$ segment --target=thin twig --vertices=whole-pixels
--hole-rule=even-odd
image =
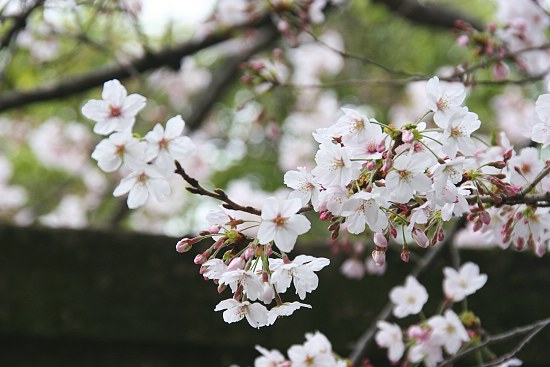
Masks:
[[[228,209],[241,211],[260,216],[261,212],[260,210],[251,206],[243,206],[232,201],[222,189],[214,189],[212,192],[202,187],[198,181],[187,174],[178,161],[175,161],[176,167],[175,173],[179,174],[190,186],[186,188],[191,193],[214,198],[223,202],[223,206]]]
[[[523,188],[522,188],[518,194],[520,196],[525,196],[535,188],[537,184],[549,174],[550,174],[550,164],[546,164],[546,167],[527,185]]]
[[[466,349],[448,358],[440,364],[439,363],[438,367],[443,367],[451,365],[455,361],[461,358],[466,355],[492,344],[510,339],[518,335],[524,334],[530,332],[530,336],[534,330],[537,330],[535,334],[550,324],[550,318],[546,318],[535,322],[531,324],[515,328],[511,330],[495,335],[489,336],[482,342]]]

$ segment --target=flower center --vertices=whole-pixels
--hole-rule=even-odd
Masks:
[[[399,170],[397,171],[400,177],[401,181],[409,182],[412,178],[410,172],[406,170]]]
[[[163,149],[167,150],[169,143],[169,141],[164,138],[163,138],[159,141],[159,145],[161,150]]]
[[[352,123],[352,132],[355,131],[359,131],[364,129],[365,125],[364,120],[362,119],[354,119]]]
[[[451,130],[451,136],[454,138],[456,138],[467,135],[463,129],[457,127],[453,127]]]
[[[331,165],[330,166],[331,170],[337,170],[342,168],[346,165],[345,164],[342,158],[338,158],[340,159],[335,159],[333,160]]]
[[[287,223],[288,219],[288,218],[283,217],[279,215],[274,219],[274,222],[277,227],[281,227],[285,225]]]
[[[125,146],[123,145],[117,145],[115,148],[115,154],[122,156],[125,152]]]
[[[114,106],[110,105],[109,108],[110,113],[110,117],[117,117],[121,115],[122,113],[121,108],[117,106]]]
[[[446,98],[442,97],[437,101],[436,106],[439,110],[443,110],[447,108],[449,104],[448,100]]]

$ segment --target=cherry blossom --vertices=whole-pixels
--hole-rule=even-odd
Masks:
[[[276,367],[280,365],[286,361],[285,357],[277,350],[272,350],[270,351],[256,344],[255,349],[263,355],[256,358],[254,362],[254,367]]]
[[[403,154],[396,158],[393,163],[394,170],[390,171],[386,177],[386,187],[390,195],[391,200],[400,203],[405,203],[409,201],[416,192],[426,192],[432,188],[432,182],[424,173],[431,159],[424,153],[418,153],[416,154]]]
[[[311,225],[305,216],[297,213],[301,207],[301,201],[298,199],[291,199],[280,201],[274,198],[267,198],[262,208],[262,220],[258,232],[258,239],[261,244],[266,244],[273,241],[278,248],[286,252],[290,252],[294,247],[298,235],[305,233],[310,229]]]
[[[91,157],[97,161],[100,168],[106,172],[114,172],[122,165],[123,161],[132,161],[133,166],[145,161],[145,151],[146,143],[140,141],[131,135],[127,130],[126,132],[112,133],[109,138],[101,141],[96,147],[92,153]]]
[[[145,204],[151,192],[159,201],[165,200],[171,192],[170,186],[164,175],[161,174],[155,165],[143,163],[137,164],[128,162],[129,167],[133,170],[129,175],[122,179],[120,183],[114,190],[113,195],[117,197],[129,193],[127,201],[129,209],[134,209]]]
[[[224,322],[231,323],[239,321],[246,317],[249,324],[253,327],[258,328],[267,325],[268,321],[268,311],[265,306],[258,303],[251,303],[247,301],[240,302],[234,299],[227,299],[222,301],[215,307],[214,311],[220,311],[225,310],[223,313]]]
[[[445,312],[443,317],[438,315],[434,316],[428,320],[428,324],[432,329],[434,339],[441,340],[447,353],[454,354],[459,350],[463,342],[468,342],[470,339],[467,332],[459,318],[453,311],[448,309]]]
[[[330,143],[323,143],[320,146],[315,158],[317,165],[312,171],[312,173],[317,181],[324,186],[330,186],[335,185],[346,186],[352,179],[356,179],[358,177],[361,165],[359,162],[351,161],[348,150],[344,147]]]
[[[394,287],[389,294],[391,302],[394,304],[393,313],[397,318],[403,318],[409,315],[418,314],[422,309],[423,305],[427,302],[428,294],[426,290],[414,277],[409,275],[406,279],[405,285],[403,286]]]
[[[298,171],[288,171],[284,176],[284,184],[295,190],[289,195],[289,198],[300,198],[302,205],[306,205],[310,200],[314,208],[318,208],[319,204],[319,197],[320,185],[315,182],[312,174],[308,172],[305,167],[298,167]]]
[[[483,287],[487,280],[487,275],[479,273],[479,267],[475,264],[471,262],[467,262],[461,266],[461,267],[457,272],[454,268],[446,267],[444,269],[445,278],[443,284],[443,288],[446,296],[455,302],[461,301],[467,296],[473,294],[478,290]]]
[[[458,83],[451,84],[447,83],[440,83],[439,79],[436,75],[428,81],[426,85],[426,91],[430,108],[434,113],[434,120],[436,124],[442,128],[446,128],[451,115],[457,107],[461,105],[466,96],[464,86]]]
[[[148,132],[145,136],[147,142],[146,157],[149,162],[155,159],[155,162],[160,169],[168,174],[175,170],[174,160],[185,160],[194,152],[195,146],[189,137],[182,135],[185,125],[185,123],[179,114],[167,121],[165,130],[160,124],[156,124],[152,131]]]
[[[398,325],[389,323],[385,321],[378,321],[377,323],[378,331],[375,336],[375,340],[379,347],[388,348],[388,358],[392,364],[396,364],[400,360],[404,353],[405,349],[405,345],[403,341],[403,337],[401,328]]]
[[[278,292],[285,292],[290,286],[291,282],[293,282],[297,295],[303,300],[307,293],[311,292],[318,287],[318,276],[314,273],[329,265],[330,261],[325,258],[316,258],[312,256],[304,255],[298,255],[293,261],[285,262],[280,259],[272,259],[270,262],[270,267],[273,271],[271,281]]]
[[[466,155],[472,155],[476,149],[476,145],[470,137],[471,133],[480,128],[481,123],[478,118],[477,114],[468,111],[466,107],[464,107],[453,111],[445,128],[442,137],[442,141],[443,145],[441,149],[446,154],[452,159],[455,158],[459,150]]]
[[[93,130],[96,134],[107,135],[115,131],[127,131],[132,128],[135,122],[135,117],[140,110],[145,106],[146,98],[138,94],[132,94],[128,96],[126,90],[118,80],[113,80],[105,82],[102,94],[103,100],[89,100],[82,108],[82,112],[84,116],[96,122]]]

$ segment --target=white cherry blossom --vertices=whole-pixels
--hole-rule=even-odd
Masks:
[[[228,284],[234,293],[239,285],[243,287],[244,292],[247,296],[249,300],[254,301],[260,297],[264,290],[262,283],[259,277],[253,271],[240,269],[237,269],[224,272],[219,279],[219,284]]]
[[[319,204],[319,197],[320,185],[315,182],[312,174],[308,172],[305,167],[298,167],[298,171],[289,171],[284,174],[284,184],[295,190],[289,195],[289,198],[299,198],[304,206],[310,201],[314,208],[317,209]]]
[[[256,358],[254,362],[254,367],[276,367],[280,365],[286,361],[285,357],[284,357],[280,351],[276,350],[272,350],[270,351],[256,344],[255,349],[263,355]]]
[[[306,296],[306,294],[311,292],[318,287],[318,278],[315,272],[319,271],[331,262],[325,258],[316,258],[312,256],[304,255],[299,255],[293,261],[286,262],[281,259],[270,259],[270,267],[273,272],[271,281],[278,293],[283,293],[289,288],[291,283],[293,283],[297,294],[303,300]]]
[[[374,232],[381,232],[386,229],[388,222],[386,214],[379,208],[388,206],[387,201],[382,197],[381,192],[383,190],[373,190],[371,193],[362,191],[355,194],[342,206],[342,216],[346,217],[347,229],[349,233],[358,234],[364,232],[365,228],[365,225],[368,225],[370,230]]]
[[[379,347],[388,348],[388,358],[392,364],[396,364],[400,360],[404,353],[405,349],[405,345],[403,341],[403,334],[401,329],[398,325],[394,324],[384,321],[378,321],[377,323],[378,331],[375,336],[375,340]]]
[[[145,150],[146,144],[145,142],[141,142],[130,133],[129,131],[110,134],[110,137],[101,141],[96,147],[92,153],[91,157],[97,161],[100,168],[106,172],[112,172],[118,169],[124,161],[132,161],[135,165],[145,161]]]
[[[434,120],[437,125],[442,128],[446,128],[450,116],[454,110],[460,106],[466,97],[466,93],[463,85],[459,83],[441,83],[436,75],[428,81],[426,85],[426,91],[430,108],[434,113]]]
[[[457,315],[451,310],[449,309],[445,311],[444,316],[435,315],[428,320],[428,324],[432,328],[433,336],[436,340],[441,340],[442,343],[446,351],[451,355],[455,354],[460,348],[464,342],[468,342],[470,338],[464,326]]]
[[[315,177],[316,181],[326,187],[334,185],[345,186],[352,180],[357,178],[360,172],[361,165],[359,162],[351,161],[348,150],[344,147],[330,143],[322,143],[320,146],[315,158],[317,165],[312,171],[312,173]]]
[[[276,321],[278,317],[283,316],[289,316],[293,314],[297,310],[303,307],[312,309],[311,305],[298,302],[287,302],[280,305],[276,306],[269,310],[268,319],[268,325],[272,325]]]
[[[393,163],[393,170],[388,173],[386,177],[386,188],[388,193],[390,193],[390,200],[400,203],[405,203],[409,201],[416,192],[424,193],[430,190],[432,186],[432,181],[423,173],[431,159],[424,153],[418,153],[416,154],[403,154],[396,158]]]
[[[301,201],[298,199],[278,200],[272,197],[267,199],[262,207],[262,221],[258,230],[258,239],[261,244],[266,244],[273,241],[280,250],[287,252],[292,251],[298,236],[309,231],[311,225],[308,219],[304,215],[296,214],[301,207]]]
[[[393,313],[397,318],[403,318],[409,315],[417,314],[421,311],[423,306],[428,301],[428,294],[426,290],[413,276],[409,275],[406,279],[405,285],[403,286],[394,287],[390,292],[390,301],[394,304]]]
[[[444,292],[447,297],[455,302],[461,301],[467,296],[473,294],[478,290],[483,287],[487,280],[487,274],[479,274],[479,267],[475,264],[471,262],[467,262],[460,267],[459,271],[449,267],[445,267],[443,271],[444,271],[445,278],[443,282],[443,286]]]
[[[265,306],[258,303],[252,303],[248,301],[240,302],[232,298],[221,301],[215,308],[215,311],[225,310],[223,313],[224,322],[231,323],[239,321],[246,317],[249,324],[253,327],[258,328],[267,325],[268,319],[268,311]]]
[[[171,189],[169,184],[165,177],[159,172],[155,165],[143,163],[133,163],[129,162],[129,167],[133,170],[129,175],[122,179],[120,183],[114,190],[113,195],[117,197],[129,193],[127,201],[129,209],[134,209],[144,204],[147,200],[151,192],[157,200],[162,201],[166,199],[170,195]]]
[[[455,110],[450,116],[447,124],[442,135],[442,151],[452,159],[454,159],[459,151],[466,155],[473,155],[476,150],[476,146],[470,136],[475,131],[480,127],[481,123],[477,115],[477,114],[468,111],[466,107]]]
[[[175,167],[174,160],[183,160],[189,157],[195,151],[195,146],[189,137],[182,135],[185,125],[185,123],[179,114],[167,121],[165,130],[160,124],[156,124],[152,131],[148,132],[145,136],[147,142],[146,157],[148,161],[155,159],[155,163],[159,166],[161,170],[167,174],[171,173]]]
[[[107,135],[115,131],[127,131],[131,129],[135,122],[135,117],[140,110],[145,106],[146,98],[138,94],[132,94],[128,96],[125,88],[117,79],[105,82],[102,94],[103,100],[89,100],[82,108],[82,112],[84,116],[96,122],[93,130],[96,134],[103,135]]]

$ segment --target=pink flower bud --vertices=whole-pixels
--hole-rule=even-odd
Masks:
[[[536,241],[534,247],[535,253],[537,257],[541,257],[545,254],[546,250],[545,244],[544,243],[540,241]]]
[[[491,218],[490,214],[486,211],[483,211],[479,213],[479,217],[481,221],[483,224],[488,225],[490,224]]]
[[[391,229],[390,227],[390,234],[395,238],[397,238],[397,231],[396,229],[392,227]]]
[[[220,227],[220,226],[216,224],[217,225],[212,225],[209,229],[209,233],[211,234],[215,234],[219,233]]]
[[[444,240],[444,234],[443,227],[442,229],[441,226],[437,232],[437,240],[440,242]]]
[[[468,45],[469,41],[469,37],[466,35],[460,35],[457,40],[457,44],[461,47],[466,47]]]
[[[254,254],[254,249],[252,247],[248,247],[245,251],[243,255],[246,260],[250,259]]]
[[[177,242],[176,247],[176,251],[180,253],[183,253],[188,251],[193,247],[189,238],[184,238]]]
[[[414,133],[409,130],[404,130],[402,133],[402,138],[403,142],[409,144],[413,142],[414,140]]]
[[[285,21],[282,20],[277,23],[277,28],[279,32],[284,33],[288,32],[288,23]]]
[[[474,224],[472,230],[475,232],[479,231],[483,227],[483,223],[479,220],[477,218],[474,222]]]
[[[381,251],[375,250],[372,253],[372,257],[374,261],[377,266],[383,266],[385,262],[385,251]]]
[[[201,264],[202,264],[207,261],[209,255],[205,253],[200,253],[202,254],[198,254],[194,259],[194,263],[198,265]]]
[[[241,257],[237,257],[233,258],[228,266],[227,271],[231,271],[239,269],[244,269],[245,264],[245,260]]]
[[[488,31],[492,33],[496,31],[497,27],[496,23],[492,22],[491,22],[489,23],[488,23],[487,27]]]
[[[374,170],[376,167],[376,162],[374,161],[370,161],[366,163],[365,168],[370,171]]]
[[[410,250],[409,252],[408,248],[403,248],[403,249],[400,255],[402,261],[406,263],[408,263],[410,258]]]
[[[374,241],[375,245],[381,248],[386,248],[388,244],[388,242],[385,236],[381,233],[375,233],[374,237]]]
[[[272,253],[272,246],[269,244],[265,246],[264,251],[267,256],[270,256]]]
[[[328,211],[322,211],[320,214],[320,219],[321,221],[330,220],[332,218],[332,214],[331,212],[327,210]]]
[[[220,295],[227,287],[227,285],[225,284],[219,284],[217,288],[217,291]]]
[[[493,67],[492,69],[492,73],[496,80],[502,80],[506,78],[508,76],[509,72],[509,68],[506,63],[501,62],[497,62]]]
[[[413,230],[413,237],[415,241],[420,247],[424,248],[428,247],[429,243],[429,240],[427,236],[423,231],[419,230],[415,230],[414,232]]]

